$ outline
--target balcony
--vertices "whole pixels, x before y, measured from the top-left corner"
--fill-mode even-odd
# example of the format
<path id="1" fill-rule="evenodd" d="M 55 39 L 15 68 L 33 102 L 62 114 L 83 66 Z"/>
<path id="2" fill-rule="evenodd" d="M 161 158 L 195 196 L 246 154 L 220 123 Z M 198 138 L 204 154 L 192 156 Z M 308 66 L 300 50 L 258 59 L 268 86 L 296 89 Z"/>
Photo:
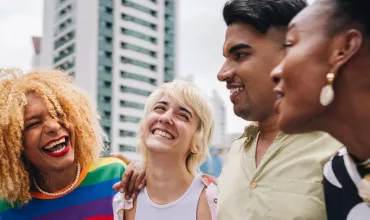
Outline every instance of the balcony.
<path id="1" fill-rule="evenodd" d="M 114 8 L 114 5 L 113 0 L 100 0 L 99 3 L 99 5 L 110 7 L 110 8 Z"/>
<path id="2" fill-rule="evenodd" d="M 74 39 L 75 35 L 75 32 L 73 31 L 71 32 L 70 32 L 59 40 L 54 43 L 54 49 L 56 49 L 60 47 L 66 43 L 67 43 Z"/>
<path id="3" fill-rule="evenodd" d="M 101 36 L 105 36 L 112 37 L 113 35 L 113 29 L 111 28 L 109 28 L 103 25 L 99 25 L 99 35 Z"/>
<path id="4" fill-rule="evenodd" d="M 110 127 L 111 125 L 111 119 L 109 119 L 102 117 L 100 121 L 101 126 L 106 127 Z"/>
<path id="5" fill-rule="evenodd" d="M 104 71 L 100 71 L 98 74 L 98 80 L 112 82 L 112 75 L 109 73 Z"/>
<path id="6" fill-rule="evenodd" d="M 104 40 L 99 40 L 99 49 L 110 52 L 114 51 L 113 50 L 113 48 L 112 43 L 109 43 Z"/>
<path id="7" fill-rule="evenodd" d="M 111 111 L 112 109 L 112 108 L 111 104 L 105 103 L 103 102 L 99 102 L 98 104 L 98 108 L 100 112 L 107 111 Z"/>
<path id="8" fill-rule="evenodd" d="M 103 56 L 99 56 L 98 59 L 98 64 L 100 65 L 107 66 L 111 67 L 112 65 L 112 58 L 108 58 L 107 56 L 101 55 Z"/>
<path id="9" fill-rule="evenodd" d="M 68 52 L 60 55 L 59 56 L 54 58 L 54 63 L 56 63 L 66 57 L 74 53 L 75 52 L 75 48 L 73 44 L 72 46 L 71 46 L 67 48 Z"/>
<path id="10" fill-rule="evenodd" d="M 109 22 L 113 22 L 113 14 L 109 14 L 105 12 L 100 12 L 99 16 L 100 20 L 106 21 Z"/>

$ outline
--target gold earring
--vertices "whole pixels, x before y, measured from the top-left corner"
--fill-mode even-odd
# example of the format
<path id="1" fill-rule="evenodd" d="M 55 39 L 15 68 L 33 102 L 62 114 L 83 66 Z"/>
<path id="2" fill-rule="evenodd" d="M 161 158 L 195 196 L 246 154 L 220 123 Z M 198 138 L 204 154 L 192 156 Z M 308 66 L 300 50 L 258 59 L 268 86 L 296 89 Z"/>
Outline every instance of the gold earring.
<path id="1" fill-rule="evenodd" d="M 326 76 L 327 80 L 327 84 L 322 88 L 320 96 L 320 102 L 322 106 L 327 106 L 333 101 L 334 97 L 333 80 L 334 82 L 334 73 L 328 73 Z"/>

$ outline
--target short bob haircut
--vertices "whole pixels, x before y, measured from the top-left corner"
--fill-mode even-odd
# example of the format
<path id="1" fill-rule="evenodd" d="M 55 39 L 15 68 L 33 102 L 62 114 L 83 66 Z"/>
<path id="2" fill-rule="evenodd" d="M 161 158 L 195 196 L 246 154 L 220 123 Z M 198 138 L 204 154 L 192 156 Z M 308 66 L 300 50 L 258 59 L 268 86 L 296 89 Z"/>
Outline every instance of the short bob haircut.
<path id="1" fill-rule="evenodd" d="M 65 74 L 59 71 L 35 71 L 24 75 L 21 71 L 6 69 L 0 69 L 0 150 L 1 154 L 0 161 L 0 198 L 5 200 L 12 205 L 16 204 L 21 205 L 28 203 L 31 199 L 30 191 L 31 187 L 31 180 L 36 169 L 28 163 L 23 153 L 23 147 L 22 143 L 24 124 L 24 109 L 27 102 L 27 94 L 34 93 L 42 97 L 50 114 L 54 119 L 60 120 L 68 130 L 73 125 L 75 134 L 75 160 L 86 166 L 97 161 L 104 147 L 104 141 L 106 136 L 100 126 L 98 113 L 86 95 L 72 84 L 72 78 Z"/>
<path id="2" fill-rule="evenodd" d="M 145 166 L 147 165 L 148 155 L 147 149 L 144 143 L 143 128 L 144 123 L 147 117 L 152 110 L 156 102 L 163 96 L 168 96 L 180 105 L 186 104 L 193 109 L 199 118 L 199 124 L 193 140 L 192 146 L 190 147 L 195 153 L 190 152 L 186 159 L 186 167 L 190 173 L 194 174 L 199 167 L 204 161 L 209 154 L 209 148 L 214 130 L 214 119 L 211 107 L 205 97 L 198 88 L 192 83 L 180 80 L 176 80 L 172 82 L 163 84 L 150 95 L 145 106 L 144 115 L 140 123 L 140 130 L 138 134 L 138 138 L 137 147 L 142 155 L 143 161 Z"/>

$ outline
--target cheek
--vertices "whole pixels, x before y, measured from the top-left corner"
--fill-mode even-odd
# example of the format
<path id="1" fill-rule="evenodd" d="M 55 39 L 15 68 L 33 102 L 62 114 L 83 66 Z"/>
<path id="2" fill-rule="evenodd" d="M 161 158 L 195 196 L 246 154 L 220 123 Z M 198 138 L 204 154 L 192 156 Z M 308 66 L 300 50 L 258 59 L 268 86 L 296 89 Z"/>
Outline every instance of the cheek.
<path id="1" fill-rule="evenodd" d="M 28 151 L 31 150 L 32 150 L 38 147 L 40 138 L 39 131 L 38 133 L 35 129 L 34 131 L 28 131 L 27 133 L 23 134 L 24 142 L 23 140 L 24 149 Z"/>

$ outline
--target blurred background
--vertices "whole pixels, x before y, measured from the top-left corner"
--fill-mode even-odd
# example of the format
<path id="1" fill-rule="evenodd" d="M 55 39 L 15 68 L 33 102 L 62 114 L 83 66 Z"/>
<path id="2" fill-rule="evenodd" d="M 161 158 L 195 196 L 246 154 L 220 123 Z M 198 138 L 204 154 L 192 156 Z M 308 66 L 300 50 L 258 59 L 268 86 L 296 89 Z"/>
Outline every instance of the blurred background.
<path id="1" fill-rule="evenodd" d="M 34 68 L 50 67 L 62 69 L 75 77 L 75 84 L 86 91 L 97 101 L 99 110 L 102 116 L 101 124 L 109 137 L 109 152 L 123 152 L 132 159 L 140 160 L 140 155 L 135 152 L 135 140 L 138 125 L 147 97 L 159 84 L 179 78 L 194 82 L 203 90 L 212 105 L 216 120 L 216 131 L 210 149 L 211 155 L 201 168 L 204 172 L 218 176 L 221 169 L 223 158 L 234 140 L 241 135 L 247 122 L 235 117 L 225 84 L 218 82 L 216 76 L 223 63 L 222 48 L 226 28 L 222 16 L 222 10 L 225 0 L 33 0 L 0 0 L 0 67 L 19 68 L 28 71 Z"/>

